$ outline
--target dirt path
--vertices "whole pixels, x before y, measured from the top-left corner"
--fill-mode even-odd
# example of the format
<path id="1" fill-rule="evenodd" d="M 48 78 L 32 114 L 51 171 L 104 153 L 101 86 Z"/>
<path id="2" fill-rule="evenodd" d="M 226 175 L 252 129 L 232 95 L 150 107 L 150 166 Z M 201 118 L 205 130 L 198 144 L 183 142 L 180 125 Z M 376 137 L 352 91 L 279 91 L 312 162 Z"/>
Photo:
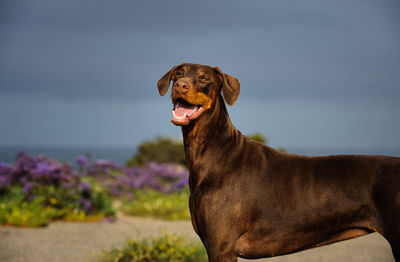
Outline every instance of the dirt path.
<path id="1" fill-rule="evenodd" d="M 96 223 L 79 223 L 57 222 L 43 228 L 17 228 L 0 226 L 0 262 L 81 262 L 92 261 L 101 251 L 116 247 L 121 247 L 127 239 L 139 239 L 152 235 L 159 235 L 165 228 L 168 232 L 186 236 L 189 240 L 199 241 L 193 230 L 189 221 L 172 222 L 152 219 L 122 217 L 115 223 L 100 222 Z M 394 262 L 388 243 L 379 234 L 372 234 L 364 237 L 290 255 L 257 261 L 284 262 L 306 262 L 331 262 L 335 261 L 370 262 L 374 261 L 381 262 Z"/>

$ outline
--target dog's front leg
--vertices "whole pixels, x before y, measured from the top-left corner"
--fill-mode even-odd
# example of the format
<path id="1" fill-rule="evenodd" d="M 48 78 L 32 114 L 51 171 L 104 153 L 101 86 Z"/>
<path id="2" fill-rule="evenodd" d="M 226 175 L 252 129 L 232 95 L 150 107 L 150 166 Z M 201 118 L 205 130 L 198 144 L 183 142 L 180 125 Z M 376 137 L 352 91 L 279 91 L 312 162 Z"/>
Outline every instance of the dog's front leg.
<path id="1" fill-rule="evenodd" d="M 208 261 L 211 262 L 237 262 L 238 257 L 234 253 L 233 246 L 232 248 L 228 248 L 223 246 L 212 246 L 214 247 L 205 248 L 207 249 Z"/>
<path id="2" fill-rule="evenodd" d="M 237 254 L 235 248 L 235 244 L 237 240 L 238 235 L 234 233 L 235 231 L 233 227 L 225 221 L 221 222 L 222 219 L 214 219 L 210 224 L 203 220 L 203 224 L 199 228 L 200 230 L 199 235 L 207 251 L 208 259 L 209 262 L 237 262 Z"/>
<path id="3" fill-rule="evenodd" d="M 238 260 L 237 261 L 237 256 L 220 255 L 216 255 L 218 256 L 210 257 L 209 255 L 208 261 L 211 262 L 237 262 Z"/>

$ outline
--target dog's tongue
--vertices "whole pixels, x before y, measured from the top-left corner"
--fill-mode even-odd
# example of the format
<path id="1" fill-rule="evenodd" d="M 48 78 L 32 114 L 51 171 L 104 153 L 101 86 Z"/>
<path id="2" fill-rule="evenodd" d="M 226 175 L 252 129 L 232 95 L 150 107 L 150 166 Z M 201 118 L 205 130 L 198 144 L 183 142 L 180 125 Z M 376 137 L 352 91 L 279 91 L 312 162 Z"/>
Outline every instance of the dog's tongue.
<path id="1" fill-rule="evenodd" d="M 186 112 L 186 116 L 190 117 L 194 112 L 193 111 L 194 107 L 195 107 L 194 105 L 190 105 L 185 103 L 177 103 L 174 110 L 175 114 L 175 116 L 180 117 L 184 117 Z"/>

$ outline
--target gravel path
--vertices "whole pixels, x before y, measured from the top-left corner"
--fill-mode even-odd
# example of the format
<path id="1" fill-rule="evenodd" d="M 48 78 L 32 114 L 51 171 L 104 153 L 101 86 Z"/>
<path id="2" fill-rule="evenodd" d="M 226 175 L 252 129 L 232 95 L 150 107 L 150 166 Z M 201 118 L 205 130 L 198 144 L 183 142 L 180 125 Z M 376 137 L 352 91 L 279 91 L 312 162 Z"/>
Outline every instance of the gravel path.
<path id="1" fill-rule="evenodd" d="M 168 232 L 186 236 L 189 240 L 199 241 L 193 230 L 190 221 L 171 222 L 159 220 L 139 218 L 121 217 L 116 223 L 99 222 L 95 223 L 55 222 L 44 228 L 17 228 L 0 226 L 0 262 L 83 262 L 92 261 L 103 250 L 107 250 L 113 247 L 121 247 L 127 239 L 139 239 L 152 235 L 159 235 L 165 228 Z M 381 262 L 394 262 L 388 243 L 379 234 L 373 234 L 359 238 L 290 255 L 267 259 L 258 260 L 256 261 L 283 262 L 306 262 L 325 262 L 336 261 L 370 262 L 374 261 Z"/>

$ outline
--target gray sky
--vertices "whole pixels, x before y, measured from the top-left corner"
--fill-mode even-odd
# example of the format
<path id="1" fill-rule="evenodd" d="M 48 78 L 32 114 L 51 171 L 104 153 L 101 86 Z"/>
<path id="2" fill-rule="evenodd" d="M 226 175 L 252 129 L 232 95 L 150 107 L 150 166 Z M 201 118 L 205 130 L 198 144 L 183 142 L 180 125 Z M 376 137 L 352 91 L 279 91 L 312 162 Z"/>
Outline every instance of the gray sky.
<path id="1" fill-rule="evenodd" d="M 273 146 L 304 147 L 400 148 L 400 3 L 396 0 L 333 1 L 315 0 L 291 1 L 286 0 L 208 1 L 99 1 L 57 0 L 30 1 L 6 0 L 0 2 L 0 145 L 52 145 L 135 146 L 145 139 L 151 139 L 157 135 L 181 137 L 181 130 L 170 123 L 171 103 L 169 97 L 159 97 L 156 86 L 158 79 L 175 64 L 186 62 L 217 65 L 226 73 L 236 76 L 243 85 L 238 102 L 229 111 L 234 125 L 244 133 L 262 132 Z"/>

